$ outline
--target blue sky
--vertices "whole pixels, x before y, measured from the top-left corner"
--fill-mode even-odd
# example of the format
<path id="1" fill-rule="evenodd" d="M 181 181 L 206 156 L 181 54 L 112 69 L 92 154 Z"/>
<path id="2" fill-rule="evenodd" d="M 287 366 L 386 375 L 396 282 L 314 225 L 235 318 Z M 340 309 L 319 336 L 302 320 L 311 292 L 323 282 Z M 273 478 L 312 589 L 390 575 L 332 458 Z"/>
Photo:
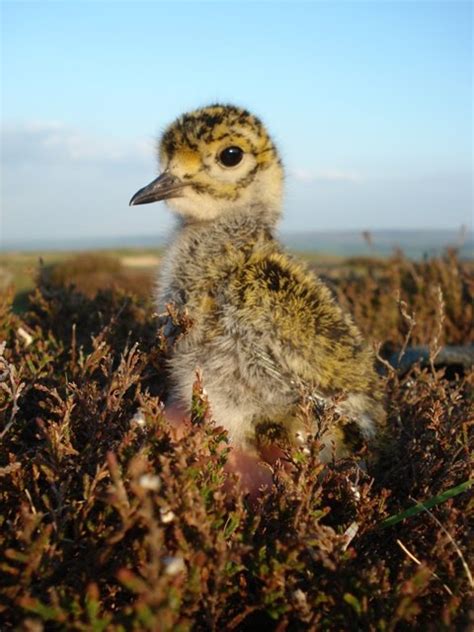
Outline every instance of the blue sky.
<path id="1" fill-rule="evenodd" d="M 172 223 L 163 204 L 128 208 L 128 200 L 135 191 L 154 177 L 157 168 L 154 153 L 155 139 L 165 125 L 183 111 L 214 101 L 233 102 L 250 108 L 266 122 L 280 149 L 288 172 L 284 230 L 408 228 L 453 228 L 472 223 L 472 6 L 470 2 L 337 2 L 113 2 L 109 1 L 13 2 L 2 0 L 2 101 L 3 123 L 2 160 L 2 231 L 4 240 L 62 237 L 117 236 L 161 233 Z"/>

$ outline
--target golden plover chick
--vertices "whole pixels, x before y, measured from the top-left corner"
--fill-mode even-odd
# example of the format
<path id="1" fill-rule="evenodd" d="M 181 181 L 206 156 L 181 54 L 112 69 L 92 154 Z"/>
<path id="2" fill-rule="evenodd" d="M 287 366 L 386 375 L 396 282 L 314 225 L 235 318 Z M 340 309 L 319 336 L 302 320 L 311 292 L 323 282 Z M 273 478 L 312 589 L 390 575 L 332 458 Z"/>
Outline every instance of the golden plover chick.
<path id="1" fill-rule="evenodd" d="M 229 105 L 212 105 L 183 115 L 166 129 L 159 144 L 160 176 L 133 196 L 130 203 L 134 205 L 164 200 L 179 218 L 162 267 L 157 302 L 161 311 L 169 304 L 188 313 L 193 324 L 189 332 L 177 342 L 170 363 L 173 400 L 189 406 L 197 367 L 201 368 L 213 418 L 227 429 L 234 445 L 249 449 L 253 446 L 258 427 L 270 422 L 285 430 L 290 439 L 301 437 L 302 427 L 298 413 L 306 393 L 314 398 L 315 424 L 320 405 L 338 396 L 338 410 L 346 422 L 327 433 L 322 458 L 328 460 L 333 442 L 343 454 L 345 428 L 354 425 L 366 440 L 374 440 L 385 419 L 373 355 L 350 318 L 338 305 L 323 282 L 290 257 L 273 235 L 282 207 L 283 169 L 276 147 L 259 119 L 245 110 Z"/>

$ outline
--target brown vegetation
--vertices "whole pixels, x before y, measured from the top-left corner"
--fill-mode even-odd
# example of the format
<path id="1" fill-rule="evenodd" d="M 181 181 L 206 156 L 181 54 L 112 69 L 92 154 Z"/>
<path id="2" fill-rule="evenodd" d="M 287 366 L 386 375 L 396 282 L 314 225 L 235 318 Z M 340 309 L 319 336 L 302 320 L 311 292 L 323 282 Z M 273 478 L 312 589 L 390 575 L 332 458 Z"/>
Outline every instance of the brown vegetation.
<path id="1" fill-rule="evenodd" d="M 93 298 L 99 290 L 112 289 L 120 289 L 133 292 L 138 288 L 141 295 L 151 294 L 153 280 L 151 275 L 143 272 L 140 269 L 125 267 L 120 258 L 112 255 L 91 253 L 82 253 L 44 269 L 43 276 L 52 285 L 65 287 L 72 286 L 87 297 Z"/>
<path id="2" fill-rule="evenodd" d="M 449 252 L 445 258 L 416 264 L 398 256 L 387 262 L 365 262 L 333 277 L 333 289 L 353 313 L 360 328 L 380 345 L 392 442 L 367 474 L 357 465 L 363 455 L 321 466 L 314 441 L 308 454 L 297 450 L 287 454 L 294 468 L 275 467 L 273 489 L 264 492 L 256 509 L 241 494 L 223 492 L 228 446 L 225 433 L 208 422 L 197 384 L 194 423 L 188 436 L 174 440 L 163 417 L 161 402 L 166 390 L 165 363 L 168 350 L 158 331 L 151 301 L 122 286 L 85 293 L 69 286 L 78 275 L 58 271 L 41 280 L 25 314 L 15 316 L 5 295 L 0 316 L 0 340 L 5 340 L 0 361 L 0 500 L 1 593 L 0 614 L 2 629 L 37 630 L 371 630 L 468 629 L 472 577 L 469 571 L 473 502 L 468 488 L 443 503 L 434 498 L 471 478 L 473 371 L 436 369 L 434 359 L 441 344 L 472 344 L 473 283 L 469 268 Z M 433 363 L 398 376 L 383 360 L 409 343 L 428 345 Z M 435 505 L 388 527 L 382 523 L 389 516 L 431 499 Z"/>

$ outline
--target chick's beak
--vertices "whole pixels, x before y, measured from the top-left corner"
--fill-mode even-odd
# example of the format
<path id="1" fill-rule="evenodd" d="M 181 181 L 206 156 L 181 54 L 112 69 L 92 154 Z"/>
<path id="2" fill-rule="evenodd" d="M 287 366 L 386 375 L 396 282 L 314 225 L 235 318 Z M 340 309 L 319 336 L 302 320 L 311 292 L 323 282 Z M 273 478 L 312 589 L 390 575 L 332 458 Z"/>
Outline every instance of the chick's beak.
<path id="1" fill-rule="evenodd" d="M 180 193 L 185 184 L 176 177 L 165 171 L 157 178 L 133 195 L 129 203 L 130 206 L 144 204 L 180 196 Z"/>

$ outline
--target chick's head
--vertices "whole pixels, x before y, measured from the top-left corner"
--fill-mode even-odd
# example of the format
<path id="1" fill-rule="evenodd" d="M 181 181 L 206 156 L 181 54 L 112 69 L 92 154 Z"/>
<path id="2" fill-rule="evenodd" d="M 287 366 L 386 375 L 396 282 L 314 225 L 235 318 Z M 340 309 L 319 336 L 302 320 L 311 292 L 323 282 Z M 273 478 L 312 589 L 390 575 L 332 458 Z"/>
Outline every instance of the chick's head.
<path id="1" fill-rule="evenodd" d="M 182 115 L 166 129 L 159 144 L 159 159 L 162 170 L 161 176 L 132 196 L 131 204 L 142 204 L 165 199 L 172 209 L 188 221 L 211 221 L 228 213 L 249 212 L 262 213 L 273 219 L 278 218 L 281 206 L 283 179 L 283 168 L 275 146 L 260 120 L 245 110 L 231 105 L 213 105 Z"/>

